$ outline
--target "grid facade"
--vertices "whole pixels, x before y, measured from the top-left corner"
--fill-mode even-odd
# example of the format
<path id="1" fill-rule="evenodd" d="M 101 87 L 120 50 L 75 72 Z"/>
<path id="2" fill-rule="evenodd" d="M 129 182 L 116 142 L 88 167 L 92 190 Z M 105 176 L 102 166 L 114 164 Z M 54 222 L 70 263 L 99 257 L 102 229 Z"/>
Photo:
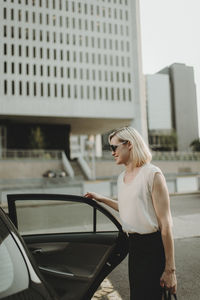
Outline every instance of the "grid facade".
<path id="1" fill-rule="evenodd" d="M 0 80 L 1 90 L 1 97 L 32 99 L 59 99 L 63 101 L 71 100 L 108 101 L 129 102 L 133 101 L 133 59 L 130 6 L 132 0 L 83 0 L 79 1 L 73 0 L 1 0 L 1 49 L 0 60 L 2 76 Z"/>

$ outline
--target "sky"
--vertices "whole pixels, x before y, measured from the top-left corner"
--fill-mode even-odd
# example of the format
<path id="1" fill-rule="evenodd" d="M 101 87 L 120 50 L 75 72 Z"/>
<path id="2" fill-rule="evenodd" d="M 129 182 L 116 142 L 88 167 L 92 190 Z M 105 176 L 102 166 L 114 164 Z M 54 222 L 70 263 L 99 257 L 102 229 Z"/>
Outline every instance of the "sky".
<path id="1" fill-rule="evenodd" d="M 153 74 L 163 68 L 175 63 L 183 63 L 194 68 L 194 72 L 196 87 L 199 124 L 199 130 L 200 128 L 200 0 L 139 0 L 140 4 L 140 16 L 141 30 L 142 54 L 143 74 Z"/>

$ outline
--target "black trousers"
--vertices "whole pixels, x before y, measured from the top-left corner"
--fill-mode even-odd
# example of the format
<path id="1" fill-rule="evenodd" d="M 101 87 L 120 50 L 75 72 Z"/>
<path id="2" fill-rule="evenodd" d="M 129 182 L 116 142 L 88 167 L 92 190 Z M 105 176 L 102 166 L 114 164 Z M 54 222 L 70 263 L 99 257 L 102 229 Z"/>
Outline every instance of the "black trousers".
<path id="1" fill-rule="evenodd" d="M 130 294 L 130 300 L 162 300 L 162 289 L 160 285 L 160 278 L 164 270 L 165 266 L 165 258 L 164 249 L 160 232 L 156 232 L 154 233 L 146 234 L 142 235 L 138 234 L 133 234 L 129 235 L 129 272 Z"/>

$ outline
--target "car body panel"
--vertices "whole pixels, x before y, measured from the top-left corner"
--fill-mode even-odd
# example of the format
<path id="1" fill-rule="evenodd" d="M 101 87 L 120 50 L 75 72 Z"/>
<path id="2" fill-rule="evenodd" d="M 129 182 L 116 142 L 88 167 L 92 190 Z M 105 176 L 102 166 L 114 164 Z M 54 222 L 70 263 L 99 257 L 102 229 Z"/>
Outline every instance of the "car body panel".
<path id="1" fill-rule="evenodd" d="M 17 300 L 24 299 L 29 300 L 33 299 L 44 300 L 57 300 L 58 298 L 50 287 L 46 285 L 37 267 L 32 259 L 26 246 L 13 225 L 8 218 L 2 208 L 0 208 L 0 299 L 10 299 Z"/>

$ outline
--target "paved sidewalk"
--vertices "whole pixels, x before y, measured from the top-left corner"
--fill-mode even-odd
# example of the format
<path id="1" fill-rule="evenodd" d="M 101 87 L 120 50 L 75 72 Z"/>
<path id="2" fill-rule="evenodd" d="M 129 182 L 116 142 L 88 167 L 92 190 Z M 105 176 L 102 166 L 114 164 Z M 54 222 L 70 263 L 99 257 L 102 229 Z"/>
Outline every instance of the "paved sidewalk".
<path id="1" fill-rule="evenodd" d="M 195 237 L 200 236 L 200 214 L 191 214 L 189 215 L 188 215 L 173 217 L 173 231 L 174 239 L 184 238 Z"/>

